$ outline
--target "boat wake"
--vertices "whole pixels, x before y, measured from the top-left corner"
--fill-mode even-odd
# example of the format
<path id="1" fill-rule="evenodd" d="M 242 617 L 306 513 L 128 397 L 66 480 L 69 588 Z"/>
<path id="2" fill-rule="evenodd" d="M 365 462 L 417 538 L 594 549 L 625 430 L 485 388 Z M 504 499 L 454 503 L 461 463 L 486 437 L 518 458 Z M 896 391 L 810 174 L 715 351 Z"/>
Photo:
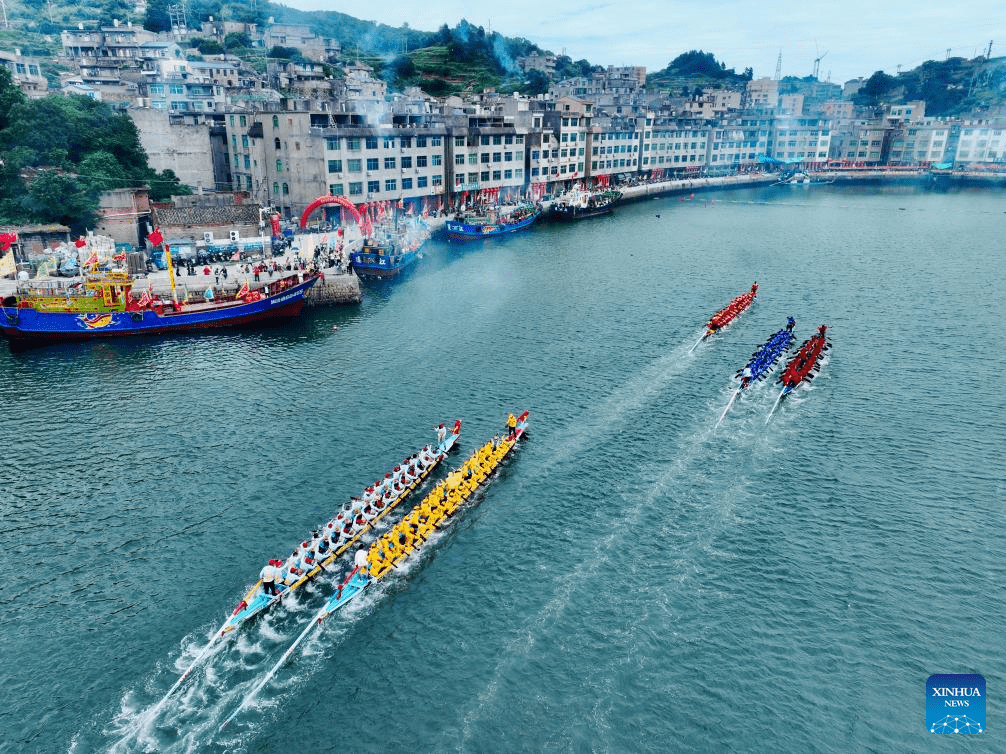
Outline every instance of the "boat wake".
<path id="1" fill-rule="evenodd" d="M 684 373 L 693 365 L 694 359 L 689 357 L 690 339 L 671 348 L 668 352 L 649 363 L 633 376 L 622 383 L 604 399 L 591 407 L 589 413 L 575 417 L 570 423 L 557 429 L 556 434 L 564 439 L 561 444 L 554 452 L 550 460 L 545 461 L 542 471 L 546 472 L 568 462 L 570 458 L 578 455 L 591 443 L 596 442 L 599 437 L 607 437 L 620 428 L 638 411 L 653 403 L 666 389 L 670 382 Z"/>
<path id="2" fill-rule="evenodd" d="M 715 540 L 723 528 L 736 525 L 738 501 L 743 500 L 750 482 L 742 476 L 726 484 L 710 485 L 706 470 L 711 458 L 722 465 L 738 457 L 754 457 L 768 464 L 774 454 L 784 449 L 777 439 L 765 438 L 760 415 L 741 416 L 738 431 L 726 437 L 709 424 L 703 413 L 697 410 L 691 430 L 685 430 L 672 460 L 651 460 L 632 472 L 637 479 L 645 480 L 641 486 L 633 485 L 619 498 L 606 501 L 607 510 L 617 510 L 619 526 L 598 537 L 582 540 L 582 511 L 569 520 L 570 531 L 554 533 L 556 540 L 578 539 L 576 562 L 565 570 L 552 571 L 549 578 L 555 589 L 551 597 L 503 642 L 496 654 L 498 661 L 483 689 L 474 696 L 471 706 L 458 712 L 462 751 L 471 747 L 484 719 L 493 715 L 508 687 L 507 678 L 527 662 L 533 663 L 539 638 L 556 635 L 555 625 L 577 621 L 567 614 L 579 609 L 583 592 L 619 573 L 633 560 L 640 531 L 656 527 L 668 530 L 666 540 L 676 542 L 672 563 L 680 575 L 675 589 L 692 589 L 696 563 L 709 553 Z M 754 398 L 764 401 L 769 391 L 759 390 Z M 687 527 L 678 521 L 683 514 L 688 523 Z M 702 496 L 696 496 L 695 487 L 702 487 Z M 604 722 L 591 721 L 602 729 Z M 597 708 L 593 715 L 604 714 Z"/>
<path id="3" fill-rule="evenodd" d="M 201 671 L 188 679 L 182 689 L 159 709 L 150 699 L 162 696 L 165 689 L 155 680 L 163 675 L 164 668 L 158 667 L 142 684 L 142 691 L 133 688 L 124 695 L 119 712 L 102 733 L 112 740 L 107 749 L 117 754 L 132 752 L 194 752 L 214 741 L 224 749 L 241 748 L 258 725 L 241 726 L 223 736 L 218 733 L 219 725 L 272 666 L 276 658 L 303 627 L 305 615 L 313 615 L 321 598 L 321 584 L 316 582 L 303 594 L 283 605 L 283 609 L 262 617 L 255 626 L 214 647 Z M 305 656 L 326 656 L 337 649 L 353 624 L 368 614 L 381 598 L 384 589 L 375 589 L 347 608 L 338 619 L 330 621 L 305 643 L 302 652 Z M 290 693 L 299 691 L 325 663 L 311 661 L 297 666 L 295 672 L 282 675 L 271 683 L 269 694 L 260 694 L 246 707 L 246 711 L 260 712 L 280 704 Z M 202 639 L 188 638 L 182 652 L 172 665 L 172 674 L 183 671 L 198 656 L 209 637 Z M 334 589 L 336 578 L 324 586 L 327 591 Z"/>

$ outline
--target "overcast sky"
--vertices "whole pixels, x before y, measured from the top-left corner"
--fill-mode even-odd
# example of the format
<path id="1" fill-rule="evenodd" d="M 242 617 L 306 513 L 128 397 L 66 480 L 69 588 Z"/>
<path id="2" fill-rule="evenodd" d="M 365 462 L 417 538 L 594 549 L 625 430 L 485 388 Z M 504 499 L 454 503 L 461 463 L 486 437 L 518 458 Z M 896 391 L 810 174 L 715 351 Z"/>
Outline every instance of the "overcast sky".
<path id="1" fill-rule="evenodd" d="M 951 55 L 967 57 L 985 53 L 991 39 L 993 58 L 1006 54 L 1006 3 L 983 0 L 908 2 L 904 0 L 851 0 L 827 3 L 780 0 L 759 3 L 748 0 L 585 0 L 581 3 L 510 0 L 489 3 L 454 0 L 340 0 L 284 0 L 290 5 L 307 10 L 336 10 L 358 18 L 398 26 L 405 22 L 415 29 L 434 31 L 444 22 L 453 28 L 461 18 L 508 36 L 523 36 L 545 49 L 602 65 L 645 65 L 650 72 L 661 69 L 681 52 L 700 48 L 740 72 L 750 65 L 756 77 L 773 76 L 781 49 L 783 75 L 810 76 L 816 57 L 821 56 L 820 77 L 838 83 L 881 70 L 894 75 L 900 63 L 904 71 L 930 59 L 943 60 L 951 47 Z"/>

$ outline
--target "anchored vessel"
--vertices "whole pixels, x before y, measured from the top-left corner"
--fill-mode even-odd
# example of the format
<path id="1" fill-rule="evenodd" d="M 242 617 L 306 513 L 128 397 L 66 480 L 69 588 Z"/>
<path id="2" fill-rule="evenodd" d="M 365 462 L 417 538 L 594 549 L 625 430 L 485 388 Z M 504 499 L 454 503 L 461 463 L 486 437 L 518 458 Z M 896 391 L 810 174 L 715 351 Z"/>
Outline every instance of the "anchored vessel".
<path id="1" fill-rule="evenodd" d="M 454 220 L 449 220 L 446 224 L 446 231 L 449 237 L 456 240 L 468 240 L 504 234 L 521 230 L 528 227 L 536 221 L 541 213 L 541 205 L 522 204 L 506 214 L 500 214 L 493 210 L 483 215 L 467 214 L 463 215 L 459 214 Z"/>
<path id="2" fill-rule="evenodd" d="M 549 218 L 565 221 L 577 220 L 610 213 L 623 194 L 615 189 L 599 190 L 584 190 L 576 189 L 565 194 L 557 199 L 551 206 L 549 212 Z"/>
<path id="3" fill-rule="evenodd" d="M 364 242 L 360 249 L 351 253 L 350 258 L 353 268 L 360 277 L 389 278 L 396 276 L 404 272 L 417 262 L 419 258 L 418 247 L 403 249 L 393 241 L 382 244 L 368 238 Z"/>
<path id="4" fill-rule="evenodd" d="M 0 323 L 12 344 L 39 344 L 241 326 L 298 316 L 303 308 L 305 296 L 318 278 L 313 275 L 293 275 L 274 281 L 260 289 L 251 289 L 246 285 L 234 295 L 221 296 L 209 290 L 211 296 L 195 303 L 161 298 L 147 290 L 138 299 L 132 294 L 133 280 L 123 270 L 88 274 L 79 283 L 64 289 L 32 286 L 2 300 Z"/>

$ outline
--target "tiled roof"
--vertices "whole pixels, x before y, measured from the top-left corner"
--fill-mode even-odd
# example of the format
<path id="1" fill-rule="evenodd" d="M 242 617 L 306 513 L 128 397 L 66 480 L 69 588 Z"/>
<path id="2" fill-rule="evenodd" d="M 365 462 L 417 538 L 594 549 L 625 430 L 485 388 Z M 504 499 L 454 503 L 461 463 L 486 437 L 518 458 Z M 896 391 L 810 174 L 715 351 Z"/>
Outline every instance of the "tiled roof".
<path id="1" fill-rule="evenodd" d="M 159 207 L 154 208 L 156 223 L 162 226 L 220 226 L 258 224 L 260 219 L 257 205 L 250 205 L 205 207 L 190 207 L 163 209 Z"/>

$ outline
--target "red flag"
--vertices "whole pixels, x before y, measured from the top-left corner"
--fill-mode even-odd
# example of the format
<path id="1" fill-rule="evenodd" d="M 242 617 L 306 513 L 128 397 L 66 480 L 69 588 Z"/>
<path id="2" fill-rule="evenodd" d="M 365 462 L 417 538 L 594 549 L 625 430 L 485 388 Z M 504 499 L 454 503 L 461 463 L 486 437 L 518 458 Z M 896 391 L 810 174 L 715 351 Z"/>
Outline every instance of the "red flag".
<path id="1" fill-rule="evenodd" d="M 14 243 L 18 240 L 17 234 L 15 233 L 8 234 L 0 233 L 0 251 L 6 252 L 10 247 Z"/>
<path id="2" fill-rule="evenodd" d="M 152 232 L 147 236 L 148 241 L 155 246 L 161 245 L 163 241 L 163 236 L 159 231 L 159 227 Z"/>
<path id="3" fill-rule="evenodd" d="M 247 280 L 245 280 L 243 284 L 236 294 L 236 298 L 241 298 L 246 295 L 250 292 L 250 288 Z"/>
<path id="4" fill-rule="evenodd" d="M 85 263 L 87 265 L 97 265 L 99 261 L 98 256 L 96 252 L 92 252 Z"/>
<path id="5" fill-rule="evenodd" d="M 86 241 L 83 237 L 79 237 L 74 243 L 75 245 L 78 249 L 83 247 L 86 245 Z"/>

